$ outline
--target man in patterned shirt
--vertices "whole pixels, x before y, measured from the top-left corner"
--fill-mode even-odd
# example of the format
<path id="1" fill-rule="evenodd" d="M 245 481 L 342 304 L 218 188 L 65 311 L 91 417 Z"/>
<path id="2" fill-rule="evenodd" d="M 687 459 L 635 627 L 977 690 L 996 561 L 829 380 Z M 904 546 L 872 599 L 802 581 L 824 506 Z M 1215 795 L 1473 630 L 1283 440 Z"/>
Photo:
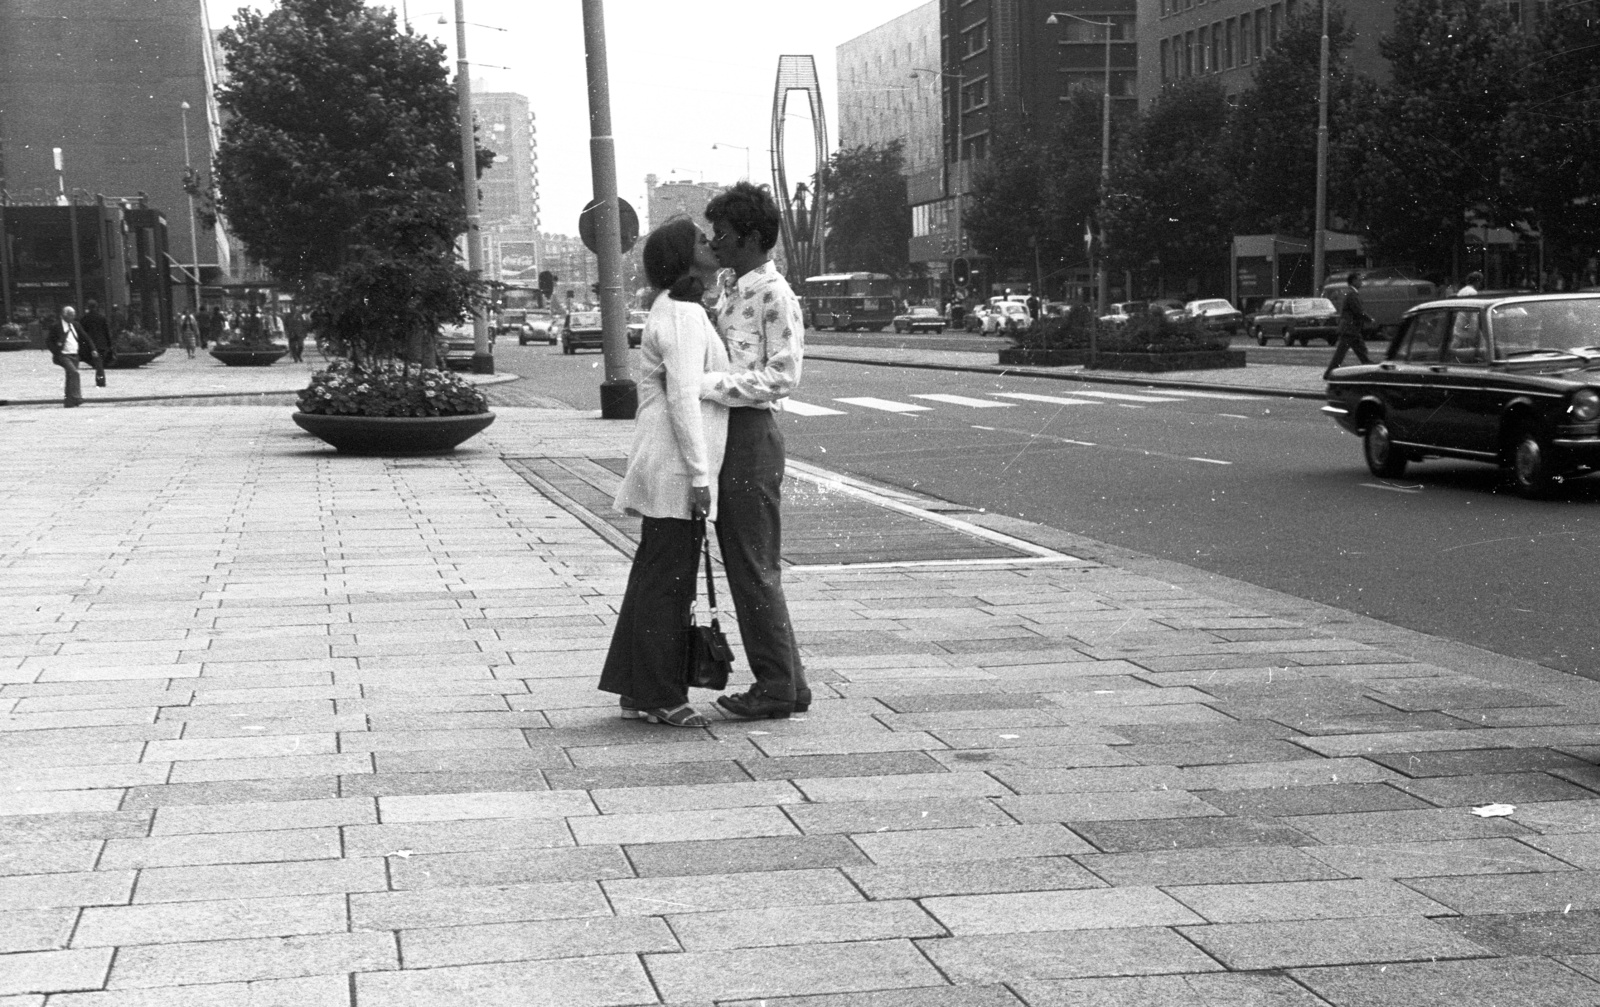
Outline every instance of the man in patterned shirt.
<path id="1" fill-rule="evenodd" d="M 781 580 L 780 486 L 785 467 L 784 439 L 773 412 L 773 404 L 790 395 L 800 381 L 805 324 L 800 301 L 769 259 L 781 227 L 779 210 L 767 190 L 743 181 L 713 198 L 704 212 L 713 229 L 712 248 L 725 272 L 716 313 L 716 326 L 729 354 L 730 371 L 705 374 L 700 395 L 729 407 L 727 448 L 719 481 L 717 534 L 744 647 L 756 681 L 747 693 L 719 697 L 718 704 L 734 716 L 749 718 L 783 718 L 808 709 L 812 696 L 804 678 Z"/>

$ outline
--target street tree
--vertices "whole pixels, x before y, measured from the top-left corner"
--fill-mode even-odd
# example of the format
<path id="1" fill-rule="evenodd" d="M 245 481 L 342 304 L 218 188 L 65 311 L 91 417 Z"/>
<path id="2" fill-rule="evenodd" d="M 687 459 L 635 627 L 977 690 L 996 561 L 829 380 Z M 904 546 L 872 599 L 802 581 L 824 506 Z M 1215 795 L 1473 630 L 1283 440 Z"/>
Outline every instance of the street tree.
<path id="1" fill-rule="evenodd" d="M 1541 14 L 1533 51 L 1517 77 L 1520 92 L 1509 108 L 1500 131 L 1504 165 L 1503 178 L 1512 204 L 1527 209 L 1531 222 L 1543 235 L 1546 266 L 1567 287 L 1596 284 L 1593 258 L 1600 247 L 1600 18 L 1596 18 L 1592 4 L 1568 4 L 1546 8 Z"/>
<path id="2" fill-rule="evenodd" d="M 1257 64 L 1251 86 L 1239 94 L 1220 153 L 1229 180 L 1228 211 L 1234 233 L 1278 233 L 1308 237 L 1315 231 L 1315 191 L 1321 23 L 1315 7 L 1290 25 Z M 1333 216 L 1348 217 L 1353 201 L 1351 179 L 1355 145 L 1351 139 L 1351 128 L 1371 113 L 1372 88 L 1349 72 L 1345 58 L 1354 37 L 1339 6 L 1329 11 L 1329 210 Z"/>
<path id="3" fill-rule="evenodd" d="M 1356 130 L 1359 167 L 1355 180 L 1358 221 L 1377 257 L 1439 275 L 1460 275 L 1463 270 L 1464 235 L 1469 222 L 1506 224 L 1519 214 L 1500 181 L 1502 163 L 1496 152 L 1498 127 L 1518 95 L 1518 73 L 1527 61 L 1527 39 L 1499 0 L 1397 0 L 1393 30 L 1380 41 L 1380 50 L 1391 66 L 1391 81 L 1381 89 L 1371 119 Z"/>
<path id="4" fill-rule="evenodd" d="M 1163 91 L 1133 127 L 1117 151 L 1112 170 L 1104 222 L 1111 266 L 1146 277 L 1146 283 L 1166 293 L 1170 281 L 1195 290 L 1221 289 L 1225 278 L 1230 232 L 1226 203 L 1229 180 L 1216 148 L 1228 125 L 1229 107 L 1219 87 L 1211 80 L 1186 81 Z"/>
<path id="5" fill-rule="evenodd" d="M 909 259 L 909 242 L 912 232 L 906 180 L 903 171 L 903 141 L 895 140 L 882 145 L 870 144 L 840 149 L 831 156 L 825 168 L 827 250 L 831 269 L 884 273 L 897 278 L 907 278 L 916 272 Z"/>
<path id="6" fill-rule="evenodd" d="M 442 45 L 397 27 L 394 11 L 355 0 L 282 0 L 266 14 L 244 7 L 220 37 L 229 76 L 217 95 L 225 120 L 215 168 L 222 212 L 251 255 L 312 307 L 322 337 L 358 362 L 403 354 L 409 360 L 428 360 L 432 334 L 442 322 L 461 320 L 482 295 L 482 284 L 457 261 L 455 239 L 465 231 L 456 96 L 446 72 Z M 493 159 L 492 151 L 477 150 L 479 174 Z"/>

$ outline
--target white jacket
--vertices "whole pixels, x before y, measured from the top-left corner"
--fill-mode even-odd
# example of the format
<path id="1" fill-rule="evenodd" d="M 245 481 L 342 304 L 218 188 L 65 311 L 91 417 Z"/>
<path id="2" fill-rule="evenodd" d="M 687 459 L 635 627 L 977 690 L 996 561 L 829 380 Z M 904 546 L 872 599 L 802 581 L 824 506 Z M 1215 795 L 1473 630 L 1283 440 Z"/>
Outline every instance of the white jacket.
<path id="1" fill-rule="evenodd" d="M 638 384 L 639 406 L 628 466 L 613 504 L 619 510 L 644 517 L 690 519 L 690 487 L 703 486 L 711 488 L 711 519 L 717 515 L 717 485 L 726 443 L 727 407 L 699 399 L 702 374 L 728 370 L 728 355 L 704 309 L 698 303 L 672 300 L 665 292 L 657 295 L 644 328 Z"/>

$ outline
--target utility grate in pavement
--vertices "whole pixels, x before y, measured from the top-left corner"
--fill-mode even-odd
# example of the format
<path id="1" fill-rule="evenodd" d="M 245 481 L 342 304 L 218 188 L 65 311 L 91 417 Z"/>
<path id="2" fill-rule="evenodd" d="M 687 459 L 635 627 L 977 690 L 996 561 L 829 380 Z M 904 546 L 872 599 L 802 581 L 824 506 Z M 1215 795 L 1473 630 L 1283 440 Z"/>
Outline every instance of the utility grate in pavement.
<path id="1" fill-rule="evenodd" d="M 1074 558 L 910 505 L 907 501 L 882 497 L 879 503 L 871 493 L 822 478 L 811 467 L 793 465 L 784 485 L 784 564 L 794 567 L 963 563 L 1072 562 Z M 627 461 L 616 457 L 506 458 L 506 463 L 531 485 L 589 527 L 625 555 L 631 556 L 640 534 L 641 519 L 616 514 L 610 506 Z"/>

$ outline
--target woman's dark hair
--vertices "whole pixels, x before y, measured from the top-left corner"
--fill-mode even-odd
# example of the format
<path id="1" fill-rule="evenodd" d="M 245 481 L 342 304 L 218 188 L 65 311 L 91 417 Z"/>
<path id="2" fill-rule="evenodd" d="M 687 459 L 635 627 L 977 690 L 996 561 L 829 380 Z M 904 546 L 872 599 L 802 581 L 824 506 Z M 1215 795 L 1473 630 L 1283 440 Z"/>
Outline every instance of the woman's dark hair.
<path id="1" fill-rule="evenodd" d="M 704 291 L 703 282 L 692 274 L 697 242 L 701 234 L 693 221 L 685 215 L 670 219 L 647 235 L 642 255 L 642 261 L 648 282 L 659 290 L 665 290 L 674 300 L 699 301 Z"/>
<path id="2" fill-rule="evenodd" d="M 767 187 L 754 185 L 748 182 L 739 182 L 716 196 L 706 205 L 705 216 L 713 225 L 720 223 L 742 240 L 754 231 L 759 235 L 763 252 L 770 251 L 777 242 L 781 223 L 780 211 Z"/>

